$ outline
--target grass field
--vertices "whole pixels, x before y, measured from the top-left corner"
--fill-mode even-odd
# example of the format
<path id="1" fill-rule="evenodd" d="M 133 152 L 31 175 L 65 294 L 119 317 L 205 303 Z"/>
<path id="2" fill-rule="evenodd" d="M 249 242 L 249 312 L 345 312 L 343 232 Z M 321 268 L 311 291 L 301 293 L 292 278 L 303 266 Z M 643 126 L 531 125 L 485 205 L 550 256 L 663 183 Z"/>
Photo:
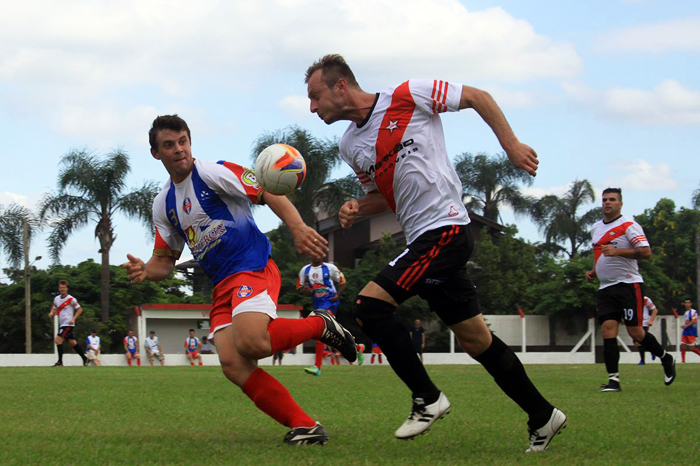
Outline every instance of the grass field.
<path id="1" fill-rule="evenodd" d="M 528 365 L 528 372 L 543 393 L 569 416 L 569 425 L 544 454 L 525 456 L 528 439 L 525 414 L 500 392 L 481 366 L 432 366 L 428 368 L 438 386 L 450 397 L 453 413 L 437 423 L 428 434 L 409 442 L 394 440 L 393 433 L 410 411 L 409 393 L 387 366 L 325 367 L 321 377 L 308 376 L 297 366 L 267 368 L 286 385 L 307 412 L 325 425 L 332 438 L 326 447 L 288 447 L 281 442 L 287 429 L 258 412 L 251 402 L 214 367 L 131 367 L 0 368 L 0 425 L 1 429 L 0 456 L 1 465 L 103 465 L 107 464 L 258 465 L 377 465 L 624 464 L 694 464 L 697 460 L 697 434 L 692 426 L 696 420 L 700 365 L 678 365 L 678 381 L 665 388 L 660 364 L 621 367 L 623 393 L 597 393 L 597 386 L 606 379 L 604 365 Z"/>

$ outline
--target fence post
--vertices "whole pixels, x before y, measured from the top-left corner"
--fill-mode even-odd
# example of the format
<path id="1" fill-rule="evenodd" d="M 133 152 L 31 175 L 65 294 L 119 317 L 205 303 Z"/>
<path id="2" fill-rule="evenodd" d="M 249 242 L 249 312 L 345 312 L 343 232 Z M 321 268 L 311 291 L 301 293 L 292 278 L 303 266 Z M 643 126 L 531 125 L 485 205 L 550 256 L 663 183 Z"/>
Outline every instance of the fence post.
<path id="1" fill-rule="evenodd" d="M 674 317 L 674 321 L 676 332 L 676 359 L 678 359 L 682 356 L 680 354 L 681 352 L 681 331 L 678 319 L 679 319 L 679 315 L 674 307 L 672 310 Z"/>
<path id="2" fill-rule="evenodd" d="M 526 341 L 526 322 L 525 315 L 522 309 L 518 307 L 518 312 L 521 318 L 521 324 L 522 340 L 521 351 L 522 353 L 526 353 L 527 342 Z"/>
<path id="3" fill-rule="evenodd" d="M 451 329 L 448 328 L 449 333 L 450 337 L 450 354 L 454 354 L 455 352 L 455 339 L 454 334 Z"/>

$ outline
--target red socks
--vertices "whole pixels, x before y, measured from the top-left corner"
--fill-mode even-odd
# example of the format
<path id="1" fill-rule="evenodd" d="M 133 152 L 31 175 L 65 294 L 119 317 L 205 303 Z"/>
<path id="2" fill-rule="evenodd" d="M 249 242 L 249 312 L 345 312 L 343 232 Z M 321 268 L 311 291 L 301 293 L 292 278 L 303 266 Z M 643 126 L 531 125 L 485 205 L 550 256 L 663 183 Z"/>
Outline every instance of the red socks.
<path id="1" fill-rule="evenodd" d="M 324 343 L 321 342 L 317 340 L 316 342 L 315 353 L 315 363 L 314 365 L 320 370 L 323 364 L 324 349 L 325 347 Z"/>
<path id="2" fill-rule="evenodd" d="M 681 353 L 682 363 L 685 363 L 686 361 L 686 350 L 685 348 L 681 348 Z"/>
<path id="3" fill-rule="evenodd" d="M 127 359 L 128 365 L 131 366 L 132 366 L 132 361 L 131 359 Z"/>
<path id="4" fill-rule="evenodd" d="M 292 319 L 278 318 L 270 322 L 268 329 L 272 348 L 271 355 L 280 351 L 292 348 L 308 340 L 319 338 L 325 328 L 323 319 L 319 317 L 310 317 L 303 319 Z"/>
<path id="5" fill-rule="evenodd" d="M 263 412 L 274 419 L 281 424 L 291 428 L 302 427 L 311 427 L 315 425 L 315 421 L 308 416 L 299 406 L 294 400 L 289 392 L 280 382 L 263 370 L 258 367 L 250 376 L 241 389 L 254 403 Z"/>

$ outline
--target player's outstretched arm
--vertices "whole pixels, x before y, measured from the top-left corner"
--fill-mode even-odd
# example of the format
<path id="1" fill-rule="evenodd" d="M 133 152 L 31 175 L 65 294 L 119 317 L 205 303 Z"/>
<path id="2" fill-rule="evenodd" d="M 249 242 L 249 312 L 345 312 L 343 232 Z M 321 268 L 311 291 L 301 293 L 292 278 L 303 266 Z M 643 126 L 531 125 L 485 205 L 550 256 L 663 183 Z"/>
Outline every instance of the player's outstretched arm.
<path id="1" fill-rule="evenodd" d="M 315 258 L 323 258 L 328 252 L 327 240 L 314 230 L 305 224 L 301 218 L 296 208 L 285 196 L 278 196 L 265 191 L 263 194 L 263 200 L 273 211 L 288 227 L 294 239 L 295 244 L 300 254 L 305 254 Z"/>
<path id="2" fill-rule="evenodd" d="M 175 262 L 175 258 L 168 256 L 152 256 L 148 263 L 144 263 L 141 259 L 135 257 L 127 253 L 128 262 L 120 265 L 126 269 L 129 280 L 133 284 L 137 284 L 142 282 L 147 279 L 153 281 L 159 281 L 168 277 L 174 268 Z"/>
<path id="3" fill-rule="evenodd" d="M 373 191 L 368 193 L 360 199 L 351 199 L 341 206 L 339 213 L 339 220 L 342 228 L 346 229 L 351 227 L 359 215 L 372 215 L 382 213 L 391 209 L 382 194 L 378 191 Z"/>
<path id="4" fill-rule="evenodd" d="M 536 176 L 538 165 L 537 155 L 533 149 L 527 145 L 520 142 L 514 133 L 501 110 L 493 98 L 486 92 L 479 89 L 467 86 L 463 86 L 460 104 L 460 109 L 473 108 L 491 128 L 496 136 L 511 162 L 516 167 L 524 170 L 532 176 Z"/>

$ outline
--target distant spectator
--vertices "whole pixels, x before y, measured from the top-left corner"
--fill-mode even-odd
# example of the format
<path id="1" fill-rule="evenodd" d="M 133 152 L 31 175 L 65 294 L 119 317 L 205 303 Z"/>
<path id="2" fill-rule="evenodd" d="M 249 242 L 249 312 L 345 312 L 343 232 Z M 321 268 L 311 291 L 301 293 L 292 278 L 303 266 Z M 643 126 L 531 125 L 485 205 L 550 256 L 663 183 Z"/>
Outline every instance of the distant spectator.
<path id="1" fill-rule="evenodd" d="M 199 366 L 203 366 L 202 358 L 200 352 L 202 345 L 200 341 L 195 335 L 195 329 L 189 329 L 189 335 L 186 339 L 184 345 L 188 359 L 190 362 L 191 366 L 195 366 L 195 360 L 197 360 Z"/>
<path id="2" fill-rule="evenodd" d="M 124 346 L 126 359 L 129 366 L 132 366 L 132 360 L 135 359 L 137 360 L 137 365 L 140 366 L 141 364 L 140 355 L 138 349 L 138 338 L 134 336 L 134 332 L 131 330 L 129 330 L 127 336 L 125 337 L 123 342 Z"/>
<path id="3" fill-rule="evenodd" d="M 215 354 L 215 349 L 214 345 L 210 343 L 207 336 L 203 336 L 201 340 L 202 341 L 201 354 Z"/>
<path id="4" fill-rule="evenodd" d="M 374 364 L 375 360 L 375 356 L 378 356 L 378 363 L 382 365 L 382 354 L 383 354 L 380 347 L 375 343 L 372 344 L 371 355 L 371 364 Z"/>
<path id="5" fill-rule="evenodd" d="M 277 361 L 280 366 L 282 365 L 282 360 L 284 355 L 284 351 L 282 350 L 279 351 L 273 354 L 273 358 L 272 363 L 273 367 L 275 365 L 275 361 Z"/>
<path id="6" fill-rule="evenodd" d="M 87 359 L 95 364 L 95 366 L 101 366 L 100 356 L 101 352 L 101 340 L 97 333 L 95 329 L 91 329 L 91 334 L 87 337 L 86 342 L 86 348 L 87 350 L 85 354 Z"/>
<path id="7" fill-rule="evenodd" d="M 145 340 L 145 344 L 144 344 L 149 361 L 150 365 L 153 366 L 156 358 L 160 361 L 161 366 L 164 366 L 164 360 L 165 358 L 157 336 L 155 331 L 151 330 L 148 337 Z"/>
<path id="8" fill-rule="evenodd" d="M 414 323 L 409 332 L 410 333 L 414 349 L 420 357 L 421 363 L 423 363 L 423 352 L 425 348 L 426 344 L 426 338 L 425 329 L 422 327 L 420 319 L 415 319 Z"/>

